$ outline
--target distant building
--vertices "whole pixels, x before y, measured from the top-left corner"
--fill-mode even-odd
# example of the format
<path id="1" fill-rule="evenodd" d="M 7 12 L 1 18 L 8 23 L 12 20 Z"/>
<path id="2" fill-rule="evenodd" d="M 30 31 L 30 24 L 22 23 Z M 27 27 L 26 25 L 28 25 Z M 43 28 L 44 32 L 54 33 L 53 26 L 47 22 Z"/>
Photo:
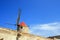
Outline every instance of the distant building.
<path id="1" fill-rule="evenodd" d="M 18 25 L 21 25 L 19 27 L 19 31 L 25 33 L 29 33 L 29 29 L 27 25 L 23 22 L 22 22 Z"/>

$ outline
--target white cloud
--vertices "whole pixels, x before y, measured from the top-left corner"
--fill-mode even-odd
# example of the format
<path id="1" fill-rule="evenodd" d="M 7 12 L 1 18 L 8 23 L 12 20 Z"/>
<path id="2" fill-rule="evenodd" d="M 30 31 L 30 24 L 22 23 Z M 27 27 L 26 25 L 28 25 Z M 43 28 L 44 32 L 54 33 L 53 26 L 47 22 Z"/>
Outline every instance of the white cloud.
<path id="1" fill-rule="evenodd" d="M 49 36 L 56 35 L 60 35 L 60 30 L 59 32 L 60 28 L 60 23 L 59 22 L 55 22 L 53 23 L 43 24 L 39 24 L 31 25 L 30 28 L 30 33 L 43 36 Z"/>

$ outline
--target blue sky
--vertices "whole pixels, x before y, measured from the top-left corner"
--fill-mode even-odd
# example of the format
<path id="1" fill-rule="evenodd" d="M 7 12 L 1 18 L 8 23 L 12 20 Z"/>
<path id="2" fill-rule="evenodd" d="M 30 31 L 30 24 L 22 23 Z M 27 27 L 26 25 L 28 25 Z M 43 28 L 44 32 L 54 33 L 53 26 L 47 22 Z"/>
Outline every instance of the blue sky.
<path id="1" fill-rule="evenodd" d="M 0 0 L 0 25 L 6 28 L 14 29 L 15 30 L 16 28 L 15 26 L 8 25 L 4 23 L 12 23 L 15 24 L 16 23 L 16 19 L 17 19 L 18 8 L 21 8 L 21 10 L 22 12 L 21 12 L 21 20 L 20 21 L 24 21 L 26 24 L 29 25 L 30 31 L 32 31 L 31 33 L 33 33 L 33 34 L 36 33 L 37 35 L 41 35 L 41 36 L 52 36 L 52 35 L 60 35 L 58 34 L 59 32 L 60 25 L 59 24 L 60 24 L 60 0 Z M 56 32 L 52 32 L 52 29 L 51 30 L 48 30 L 48 28 L 50 28 L 50 27 L 54 29 L 53 31 L 56 30 Z M 43 30 L 44 28 L 47 29 L 47 30 Z M 41 29 L 41 27 L 44 27 Z M 53 27 L 51 27 L 52 25 Z M 55 27 L 57 27 L 57 29 Z M 44 34 L 44 32 L 46 33 Z M 40 28 L 40 29 L 37 29 Z M 47 24 L 45 25 L 45 24 Z M 46 25 L 48 25 L 46 26 Z M 49 26 L 47 27 L 47 26 Z M 53 33 L 55 33 L 53 34 Z M 38 26 L 37 25 L 38 25 Z M 41 26 L 42 25 L 42 26 Z M 45 26 L 46 26 L 46 27 Z M 57 27 L 58 26 L 58 27 Z M 38 31 L 39 30 L 39 31 Z M 37 31 L 38 31 L 38 32 Z M 56 34 L 55 34 L 56 33 Z"/>

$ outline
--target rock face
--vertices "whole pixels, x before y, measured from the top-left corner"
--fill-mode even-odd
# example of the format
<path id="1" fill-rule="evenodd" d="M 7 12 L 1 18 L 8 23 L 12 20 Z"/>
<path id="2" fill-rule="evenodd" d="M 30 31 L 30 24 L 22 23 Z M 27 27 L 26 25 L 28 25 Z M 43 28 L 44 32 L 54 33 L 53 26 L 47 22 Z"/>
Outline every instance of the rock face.
<path id="1" fill-rule="evenodd" d="M 60 40 L 60 35 L 56 35 L 58 36 L 51 36 L 47 38 L 50 38 L 56 40 Z"/>
<path id="2" fill-rule="evenodd" d="M 12 30 L 4 28 L 0 28 L 0 39 L 7 40 L 16 40 L 17 35 L 17 31 L 16 30 Z M 20 35 L 19 40 L 54 40 L 52 39 L 47 38 L 34 35 L 28 33 L 20 32 Z"/>
<path id="3" fill-rule="evenodd" d="M 12 31 L 8 29 L 0 28 L 0 40 L 2 38 L 4 40 L 16 40 L 15 38 L 16 36 L 16 32 L 14 36 L 14 31 Z"/>

